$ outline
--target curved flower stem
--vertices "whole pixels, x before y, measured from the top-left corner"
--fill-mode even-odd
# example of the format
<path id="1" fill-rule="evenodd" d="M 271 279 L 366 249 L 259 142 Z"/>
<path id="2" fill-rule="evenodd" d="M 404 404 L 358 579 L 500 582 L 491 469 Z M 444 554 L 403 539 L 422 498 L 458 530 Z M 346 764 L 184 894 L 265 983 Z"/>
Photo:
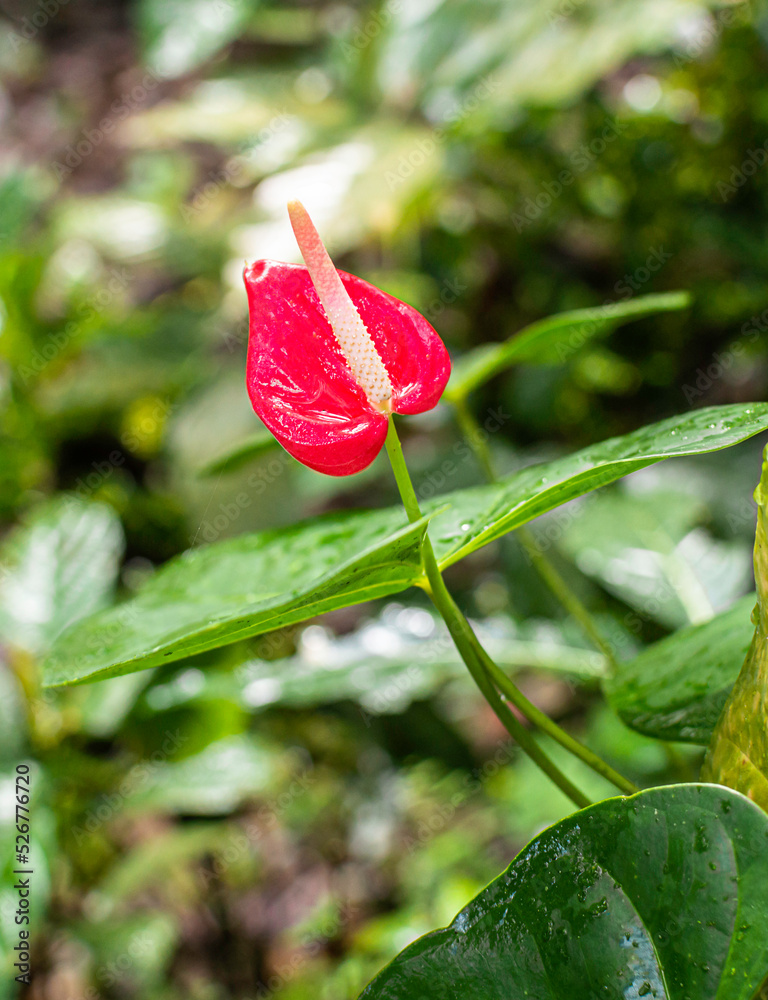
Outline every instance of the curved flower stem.
<path id="1" fill-rule="evenodd" d="M 482 654 L 487 657 L 470 625 L 447 589 L 437 563 L 428 533 L 425 534 L 422 546 L 422 556 L 428 583 L 427 592 L 444 621 L 456 646 L 478 687 L 507 730 L 524 751 L 579 808 L 589 805 L 592 801 L 571 782 L 538 745 L 534 738 L 503 701 L 488 675 Z M 407 468 L 394 424 L 394 419 L 390 418 L 386 445 L 402 501 L 409 520 L 413 523 L 422 517 L 417 497 Z"/>
<path id="2" fill-rule="evenodd" d="M 532 533 L 526 526 L 520 526 L 516 531 L 516 535 L 539 575 L 563 607 L 580 625 L 583 631 L 605 657 L 612 672 L 616 669 L 616 659 L 610 643 L 606 640 L 587 608 L 571 589 L 551 561 L 538 547 Z M 491 454 L 482 431 L 473 415 L 470 411 L 464 398 L 458 398 L 453 403 L 459 425 L 489 481 L 494 483 L 497 479 Z"/>

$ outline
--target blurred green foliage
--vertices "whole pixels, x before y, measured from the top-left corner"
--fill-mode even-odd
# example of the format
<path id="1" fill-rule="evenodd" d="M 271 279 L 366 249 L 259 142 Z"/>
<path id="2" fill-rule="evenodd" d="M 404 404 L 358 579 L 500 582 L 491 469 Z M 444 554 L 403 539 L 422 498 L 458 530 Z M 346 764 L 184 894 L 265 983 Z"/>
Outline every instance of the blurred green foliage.
<path id="1" fill-rule="evenodd" d="M 0 112 L 6 137 L 0 168 L 0 522 L 5 535 L 0 586 L 0 762 L 3 773 L 2 936 L 13 943 L 6 781 L 18 761 L 33 761 L 35 997 L 349 997 L 410 939 L 450 919 L 539 829 L 570 811 L 567 801 L 508 746 L 415 597 L 365 606 L 164 668 L 62 693 L 39 690 L 38 659 L 65 623 L 140 587 L 158 565 L 188 547 L 332 509 L 395 502 L 395 490 L 384 464 L 339 482 L 314 474 L 271 449 L 199 474 L 261 431 L 243 389 L 246 305 L 240 278 L 243 258 L 297 259 L 283 204 L 290 195 L 304 199 L 337 262 L 423 310 L 455 355 L 554 313 L 679 288 L 692 292 L 691 311 L 658 315 L 581 345 L 550 367 L 518 366 L 471 397 L 476 417 L 504 414 L 489 443 L 501 468 L 512 469 L 701 405 L 764 398 L 766 389 L 768 133 L 768 21 L 763 4 L 617 1 L 393 0 L 373 5 L 225 0 L 105 2 L 9 6 L 0 35 Z M 597 614 L 623 659 L 685 622 L 703 620 L 747 591 L 759 441 L 726 453 L 644 472 L 595 500 L 580 519 L 556 510 L 537 527 L 559 568 Z M 524 673 L 520 682 L 536 701 L 643 784 L 694 777 L 697 749 L 648 741 L 628 731 L 593 692 L 601 661 L 558 608 L 515 543 L 508 539 L 452 570 L 452 589 Z M 469 459 L 444 472 L 458 437 L 450 412 L 440 409 L 404 425 L 409 461 L 424 498 L 477 481 L 481 473 Z M 579 780 L 597 797 L 608 790 L 587 774 Z"/>

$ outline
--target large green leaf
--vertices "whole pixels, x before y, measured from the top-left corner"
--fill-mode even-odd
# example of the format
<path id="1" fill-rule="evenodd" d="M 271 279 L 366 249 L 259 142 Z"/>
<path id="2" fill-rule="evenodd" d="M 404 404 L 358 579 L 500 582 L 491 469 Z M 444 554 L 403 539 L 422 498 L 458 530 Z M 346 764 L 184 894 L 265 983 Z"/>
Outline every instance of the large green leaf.
<path id="1" fill-rule="evenodd" d="M 554 315 L 529 325 L 502 343 L 483 345 L 465 354 L 455 365 L 446 395 L 449 400 L 462 398 L 497 374 L 517 363 L 562 364 L 578 350 L 592 339 L 606 335 L 622 323 L 658 313 L 686 308 L 691 297 L 683 291 L 642 296 L 626 301 L 611 302 L 601 306 L 570 311 Z"/>
<path id="2" fill-rule="evenodd" d="M 685 628 L 654 644 L 630 661 L 620 663 L 616 675 L 606 682 L 606 691 L 613 706 L 627 725 L 646 735 L 666 740 L 708 745 L 722 709 L 738 675 L 751 641 L 754 629 L 749 617 L 757 599 L 753 593 L 704 624 Z"/>
<path id="3" fill-rule="evenodd" d="M 326 611 L 397 592 L 412 584 L 420 575 L 420 541 L 427 521 L 408 526 L 398 508 L 379 511 L 329 515 L 285 529 L 240 537 L 185 553 L 158 572 L 135 599 L 95 616 L 68 632 L 44 666 L 48 685 L 64 684 L 122 674 L 221 646 L 247 636 L 275 629 Z"/>
<path id="4" fill-rule="evenodd" d="M 647 790 L 630 798 L 609 799 L 579 812 L 548 829 L 527 846 L 507 870 L 461 911 L 449 927 L 426 936 L 409 946 L 362 993 L 367 1000 L 548 1000 L 654 998 L 666 1000 L 752 1000 L 768 972 L 768 817 L 741 794 L 715 785 L 681 785 Z"/>
<path id="5" fill-rule="evenodd" d="M 66 633 L 46 666 L 46 683 L 61 684 L 125 673 L 203 651 L 332 610 L 406 589 L 420 579 L 419 540 L 423 526 L 406 527 L 400 508 L 339 514 L 269 533 L 243 536 L 187 553 L 158 572 L 136 599 L 87 621 Z M 702 409 L 587 448 L 576 455 L 521 470 L 498 483 L 454 493 L 431 502 L 427 510 L 435 525 L 430 532 L 440 564 L 447 566 L 546 511 L 659 460 L 707 452 L 738 443 L 768 428 L 768 403 Z"/>
<path id="6" fill-rule="evenodd" d="M 258 6 L 257 0 L 240 0 L 236 3 L 226 2 L 210 3 L 205 0 L 194 0 L 188 3 L 177 0 L 141 0 L 134 7 L 145 44 L 145 58 L 151 69 L 165 77 L 175 77 L 194 69 L 239 35 L 253 10 Z"/>

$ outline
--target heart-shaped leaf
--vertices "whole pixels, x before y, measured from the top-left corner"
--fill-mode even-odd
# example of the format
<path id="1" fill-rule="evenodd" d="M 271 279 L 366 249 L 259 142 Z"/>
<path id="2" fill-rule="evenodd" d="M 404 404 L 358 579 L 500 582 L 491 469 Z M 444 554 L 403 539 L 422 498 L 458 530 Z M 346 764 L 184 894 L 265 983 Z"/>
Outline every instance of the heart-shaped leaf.
<path id="1" fill-rule="evenodd" d="M 529 325 L 502 343 L 483 345 L 465 354 L 454 366 L 453 373 L 445 395 L 448 400 L 460 399 L 502 371 L 518 363 L 547 364 L 562 364 L 589 341 L 601 335 L 606 335 L 623 323 L 657 313 L 683 309 L 690 303 L 690 296 L 683 291 L 642 296 L 626 301 L 610 302 L 601 306 L 570 311 L 554 315 Z"/>
<path id="2" fill-rule="evenodd" d="M 708 745 L 719 717 L 744 661 L 754 630 L 750 617 L 756 598 L 753 594 L 742 599 L 731 608 L 703 624 L 683 629 L 649 647 L 632 660 L 620 663 L 615 675 L 605 682 L 606 692 L 612 705 L 627 725 L 643 734 L 665 740 Z"/>
<path id="3" fill-rule="evenodd" d="M 521 852 L 509 868 L 461 911 L 450 926 L 419 939 L 398 956 L 360 995 L 367 1000 L 548 1000 L 654 998 L 662 1000 L 752 1000 L 768 974 L 768 817 L 741 794 L 716 785 L 678 785 L 644 791 L 630 798 L 609 799 L 574 814 L 542 833 Z"/>

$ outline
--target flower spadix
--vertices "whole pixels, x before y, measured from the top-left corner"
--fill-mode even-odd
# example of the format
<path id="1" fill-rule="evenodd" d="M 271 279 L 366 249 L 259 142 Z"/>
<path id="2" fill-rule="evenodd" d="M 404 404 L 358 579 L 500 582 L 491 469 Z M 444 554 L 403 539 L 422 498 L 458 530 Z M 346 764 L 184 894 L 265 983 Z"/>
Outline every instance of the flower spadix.
<path id="1" fill-rule="evenodd" d="M 432 409 L 438 402 L 450 375 L 450 361 L 444 345 L 433 328 L 416 310 L 359 278 L 336 269 L 304 207 L 298 201 L 289 204 L 289 217 L 306 266 L 261 260 L 245 267 L 244 278 L 249 301 L 250 327 L 246 384 L 251 401 L 258 416 L 290 454 L 312 469 L 332 475 L 348 475 L 369 466 L 384 444 L 390 413 L 413 414 Z"/>

